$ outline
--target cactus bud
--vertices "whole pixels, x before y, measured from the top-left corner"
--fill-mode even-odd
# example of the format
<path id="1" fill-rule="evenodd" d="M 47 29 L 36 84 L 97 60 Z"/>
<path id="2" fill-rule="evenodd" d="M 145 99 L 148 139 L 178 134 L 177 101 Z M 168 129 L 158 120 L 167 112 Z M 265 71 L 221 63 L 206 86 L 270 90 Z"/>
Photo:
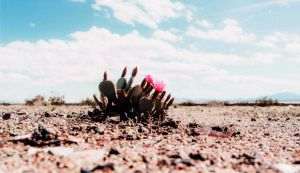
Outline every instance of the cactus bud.
<path id="1" fill-rule="evenodd" d="M 138 67 L 135 67 L 132 72 L 132 77 L 135 77 L 136 76 L 138 71 Z"/>
<path id="2" fill-rule="evenodd" d="M 159 99 L 159 101 L 161 101 L 165 95 L 166 93 L 166 91 L 164 91 L 160 94 Z"/>
<path id="3" fill-rule="evenodd" d="M 141 83 L 141 87 L 144 89 L 146 86 L 146 79 L 144 78 Z"/>
<path id="4" fill-rule="evenodd" d="M 103 81 L 106 81 L 107 79 L 107 72 L 105 71 L 103 75 Z"/>
<path id="5" fill-rule="evenodd" d="M 139 68 L 135 67 L 132 72 L 132 75 L 129 80 L 125 89 L 126 91 L 130 91 L 128 90 L 130 89 L 134 79 L 138 71 L 138 69 Z"/>
<path id="6" fill-rule="evenodd" d="M 165 101 L 164 100 L 164 104 L 165 106 L 171 97 L 171 95 L 169 93 L 168 95 Z"/>
<path id="7" fill-rule="evenodd" d="M 173 104 L 174 100 L 174 98 L 172 98 L 168 103 L 166 106 L 166 109 L 170 108 L 168 107 L 171 106 Z"/>
<path id="8" fill-rule="evenodd" d="M 127 72 L 127 67 L 123 67 L 125 68 L 123 69 L 121 77 L 124 78 Z"/>

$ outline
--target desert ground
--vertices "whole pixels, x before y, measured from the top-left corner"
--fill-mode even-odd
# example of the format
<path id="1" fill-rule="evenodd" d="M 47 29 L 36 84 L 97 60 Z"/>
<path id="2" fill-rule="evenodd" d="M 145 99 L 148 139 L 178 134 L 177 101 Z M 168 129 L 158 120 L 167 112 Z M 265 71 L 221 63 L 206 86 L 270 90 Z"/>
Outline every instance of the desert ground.
<path id="1" fill-rule="evenodd" d="M 96 172 L 130 172 L 139 173 L 162 172 L 215 172 L 226 173 L 232 172 L 293 173 L 300 172 L 300 107 L 288 106 L 261 107 L 249 106 L 192 106 L 188 107 L 174 106 L 169 111 L 169 119 L 159 124 L 143 124 L 132 122 L 119 122 L 118 118 L 112 118 L 105 121 L 96 121 L 91 117 L 93 108 L 86 106 L 18 106 L 0 106 L 0 173 L 63 172 L 87 173 Z"/>

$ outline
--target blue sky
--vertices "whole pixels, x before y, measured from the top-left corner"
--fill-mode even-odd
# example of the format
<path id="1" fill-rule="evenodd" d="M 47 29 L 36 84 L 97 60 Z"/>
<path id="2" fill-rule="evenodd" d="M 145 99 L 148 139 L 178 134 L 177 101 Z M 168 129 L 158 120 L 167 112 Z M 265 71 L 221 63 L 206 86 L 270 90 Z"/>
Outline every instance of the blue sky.
<path id="1" fill-rule="evenodd" d="M 89 96 L 97 91 L 97 86 L 101 73 L 105 70 L 109 70 L 111 79 L 117 79 L 122 66 L 127 66 L 131 68 L 137 65 L 140 69 L 140 77 L 150 72 L 157 78 L 166 82 L 169 90 L 178 98 L 201 99 L 217 99 L 248 98 L 285 91 L 300 93 L 300 79 L 299 75 L 300 55 L 300 25 L 298 21 L 300 17 L 300 0 L 245 0 L 241 1 L 229 0 L 222 2 L 218 0 L 186 0 L 182 1 L 132 0 L 0 0 L 0 101 L 9 101 L 20 102 L 37 94 L 50 95 L 65 95 L 67 100 L 76 101 Z"/>

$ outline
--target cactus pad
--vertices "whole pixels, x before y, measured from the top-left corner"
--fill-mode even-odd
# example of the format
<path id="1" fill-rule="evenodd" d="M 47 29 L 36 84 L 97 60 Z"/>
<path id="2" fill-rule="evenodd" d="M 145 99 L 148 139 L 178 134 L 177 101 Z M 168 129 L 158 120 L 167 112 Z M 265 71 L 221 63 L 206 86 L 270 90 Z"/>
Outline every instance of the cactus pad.
<path id="1" fill-rule="evenodd" d="M 143 93 L 143 91 L 140 85 L 137 85 L 131 89 L 129 96 L 129 100 L 130 100 L 132 104 L 137 105 L 139 100 Z"/>
<path id="2" fill-rule="evenodd" d="M 108 98 L 109 102 L 112 102 L 116 100 L 116 90 L 114 85 L 112 81 L 106 80 L 104 81 L 102 81 L 99 85 L 99 90 L 101 93 L 102 94 Z"/>
<path id="3" fill-rule="evenodd" d="M 153 108 L 154 108 L 154 102 L 152 100 L 145 97 L 143 97 L 139 100 L 138 109 L 140 113 L 151 113 Z"/>
<path id="4" fill-rule="evenodd" d="M 122 78 L 118 78 L 120 79 L 118 80 L 116 86 L 117 84 L 117 89 L 125 89 L 127 85 L 127 82 L 125 78 L 124 77 L 120 77 Z"/>

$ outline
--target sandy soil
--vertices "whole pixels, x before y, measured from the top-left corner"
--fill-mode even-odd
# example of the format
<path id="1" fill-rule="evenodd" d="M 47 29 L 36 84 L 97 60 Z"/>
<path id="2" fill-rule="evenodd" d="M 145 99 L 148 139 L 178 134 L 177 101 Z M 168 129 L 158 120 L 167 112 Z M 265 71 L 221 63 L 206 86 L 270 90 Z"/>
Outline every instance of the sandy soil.
<path id="1" fill-rule="evenodd" d="M 131 122 L 121 123 L 116 119 L 111 119 L 105 122 L 94 122 L 87 112 L 93 108 L 80 106 L 44 107 L 9 106 L 0 106 L 0 172 L 80 172 L 84 173 L 97 172 L 185 172 L 274 172 L 293 173 L 300 172 L 300 107 L 184 107 L 172 108 L 169 112 L 169 117 L 173 119 L 158 125 L 152 124 L 142 125 Z"/>

